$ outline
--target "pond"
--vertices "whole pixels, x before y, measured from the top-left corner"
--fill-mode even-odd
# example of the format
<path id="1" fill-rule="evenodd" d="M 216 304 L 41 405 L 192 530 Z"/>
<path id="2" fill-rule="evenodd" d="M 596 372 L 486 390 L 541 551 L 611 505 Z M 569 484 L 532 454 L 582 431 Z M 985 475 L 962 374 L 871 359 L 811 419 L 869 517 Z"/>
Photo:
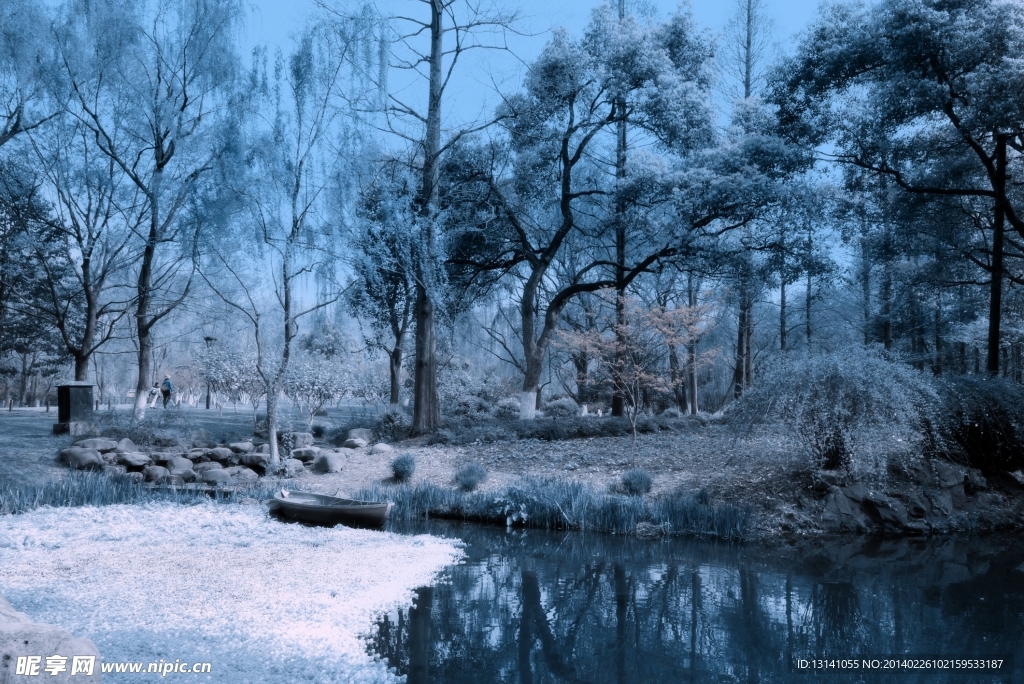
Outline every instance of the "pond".
<path id="1" fill-rule="evenodd" d="M 1013 661 L 1024 664 L 1024 549 L 1007 537 L 923 539 L 853 538 L 780 549 L 679 540 L 646 541 L 634 538 L 497 529 L 426 522 L 413 531 L 459 537 L 466 543 L 467 562 L 450 568 L 437 584 L 417 590 L 413 608 L 382 617 L 376 624 L 368 647 L 413 684 L 501 682 L 536 684 L 547 682 L 637 683 L 652 682 L 1018 682 Z M 966 671 L 956 659 L 995 660 L 994 669 Z"/>

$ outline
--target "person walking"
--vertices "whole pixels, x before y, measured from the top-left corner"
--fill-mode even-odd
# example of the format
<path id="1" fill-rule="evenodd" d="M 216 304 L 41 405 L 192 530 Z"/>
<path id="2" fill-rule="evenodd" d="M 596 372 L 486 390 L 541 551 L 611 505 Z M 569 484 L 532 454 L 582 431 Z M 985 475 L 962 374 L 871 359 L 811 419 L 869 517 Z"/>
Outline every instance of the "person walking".
<path id="1" fill-rule="evenodd" d="M 169 376 L 166 374 L 161 385 L 161 391 L 163 398 L 163 406 L 166 410 L 169 401 L 173 392 L 173 386 Z"/>

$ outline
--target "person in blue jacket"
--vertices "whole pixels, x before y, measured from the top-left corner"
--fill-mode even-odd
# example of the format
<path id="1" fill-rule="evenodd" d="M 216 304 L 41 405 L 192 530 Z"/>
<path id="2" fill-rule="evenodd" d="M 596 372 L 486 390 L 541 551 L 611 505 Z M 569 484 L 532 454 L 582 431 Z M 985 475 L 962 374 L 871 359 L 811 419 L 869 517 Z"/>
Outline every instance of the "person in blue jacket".
<path id="1" fill-rule="evenodd" d="M 169 401 L 173 392 L 173 386 L 171 381 L 169 375 L 165 375 L 164 379 L 161 385 L 161 391 L 163 399 L 163 405 L 166 410 Z"/>

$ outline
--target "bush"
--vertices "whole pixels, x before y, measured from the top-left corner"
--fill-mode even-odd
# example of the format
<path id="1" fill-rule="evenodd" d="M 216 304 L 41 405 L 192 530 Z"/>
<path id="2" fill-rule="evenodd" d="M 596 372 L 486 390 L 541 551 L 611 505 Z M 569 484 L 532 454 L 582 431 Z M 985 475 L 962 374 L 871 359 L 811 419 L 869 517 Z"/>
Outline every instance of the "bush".
<path id="1" fill-rule="evenodd" d="M 887 473 L 890 465 L 919 458 L 933 437 L 933 428 L 939 415 L 939 396 L 929 378 L 879 349 L 856 346 L 837 352 L 812 355 L 788 355 L 763 370 L 756 385 L 743 394 L 730 413 L 729 420 L 739 426 L 783 426 L 795 432 L 815 468 L 848 470 L 854 473 L 881 477 Z"/>
<path id="2" fill-rule="evenodd" d="M 459 487 L 463 491 L 470 492 L 475 490 L 479 484 L 486 480 L 487 474 L 485 469 L 479 463 L 471 462 L 460 467 L 455 473 L 454 478 Z"/>
<path id="3" fill-rule="evenodd" d="M 446 411 L 449 415 L 471 419 L 485 419 L 489 417 L 493 406 L 487 401 L 479 396 L 469 395 L 465 395 L 457 398 Z"/>
<path id="4" fill-rule="evenodd" d="M 644 469 L 634 468 L 626 471 L 622 476 L 621 481 L 621 486 L 624 493 L 631 496 L 640 496 L 649 492 L 651 489 L 653 482 L 651 475 Z"/>
<path id="5" fill-rule="evenodd" d="M 415 470 L 415 458 L 410 454 L 404 454 L 395 458 L 391 463 L 391 467 L 393 478 L 396 482 L 406 482 L 410 480 Z"/>
<path id="6" fill-rule="evenodd" d="M 130 410 L 126 411 L 113 409 L 94 414 L 94 422 L 100 435 L 117 440 L 128 438 L 134 443 L 140 446 L 178 446 L 179 441 L 184 444 L 191 440 L 191 436 L 197 431 L 197 427 L 191 420 L 189 412 L 178 410 L 148 409 L 144 419 L 140 421 L 135 420 Z"/>
<path id="7" fill-rule="evenodd" d="M 500 400 L 495 405 L 492 414 L 495 418 L 502 419 L 513 419 L 518 418 L 520 411 L 520 400 L 512 397 L 508 397 Z"/>
<path id="8" fill-rule="evenodd" d="M 580 415 L 580 407 L 574 400 L 568 397 L 563 397 L 548 402 L 544 405 L 543 409 L 546 416 L 564 418 L 568 418 L 575 417 Z"/>
<path id="9" fill-rule="evenodd" d="M 411 418 L 406 412 L 396 407 L 391 407 L 384 414 L 374 427 L 374 434 L 381 440 L 387 442 L 399 441 L 408 437 L 412 424 Z"/>
<path id="10" fill-rule="evenodd" d="M 944 379 L 938 383 L 942 399 L 942 415 L 936 430 L 935 450 L 957 461 L 964 462 L 987 473 L 1011 472 L 1024 467 L 1024 387 L 1004 379 L 979 376 L 961 376 Z"/>
<path id="11" fill-rule="evenodd" d="M 326 431 L 326 427 L 321 424 L 313 424 L 311 428 L 311 433 L 315 439 L 323 439 Z"/>

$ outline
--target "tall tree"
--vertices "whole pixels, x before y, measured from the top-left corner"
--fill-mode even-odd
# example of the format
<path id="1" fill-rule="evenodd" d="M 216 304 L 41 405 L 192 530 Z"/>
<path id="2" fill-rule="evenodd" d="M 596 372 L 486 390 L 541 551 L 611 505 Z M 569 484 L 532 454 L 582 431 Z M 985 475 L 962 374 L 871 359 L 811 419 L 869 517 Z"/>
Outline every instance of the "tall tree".
<path id="1" fill-rule="evenodd" d="M 938 197 L 985 198 L 990 204 L 989 305 L 987 370 L 998 374 L 1007 222 L 1016 235 L 1024 237 L 1023 198 L 1008 180 L 1021 165 L 1024 148 L 1024 100 L 1018 96 L 1024 84 L 1024 8 L 1020 4 L 985 0 L 887 0 L 875 5 L 829 5 L 801 43 L 796 55 L 784 63 L 774 78 L 773 98 L 781 106 L 783 122 L 794 136 L 810 144 L 833 144 L 835 150 L 821 155 L 884 176 L 909 193 Z"/>
<path id="2" fill-rule="evenodd" d="M 138 347 L 138 374 L 134 412 L 136 418 L 144 417 L 149 381 L 154 328 L 187 298 L 192 277 L 180 278 L 181 265 L 191 264 L 192 250 L 180 244 L 199 223 L 183 221 L 183 211 L 199 185 L 233 141 L 222 130 L 233 118 L 231 98 L 237 72 L 234 32 L 242 15 L 238 0 L 177 0 L 167 3 L 138 0 L 127 3 L 103 0 L 96 2 L 70 2 L 64 9 L 63 23 L 57 28 L 58 50 L 62 84 L 71 102 L 66 111 L 89 129 L 98 151 L 110 159 L 136 187 L 145 200 L 145 221 L 135 282 L 135 337 Z"/>

